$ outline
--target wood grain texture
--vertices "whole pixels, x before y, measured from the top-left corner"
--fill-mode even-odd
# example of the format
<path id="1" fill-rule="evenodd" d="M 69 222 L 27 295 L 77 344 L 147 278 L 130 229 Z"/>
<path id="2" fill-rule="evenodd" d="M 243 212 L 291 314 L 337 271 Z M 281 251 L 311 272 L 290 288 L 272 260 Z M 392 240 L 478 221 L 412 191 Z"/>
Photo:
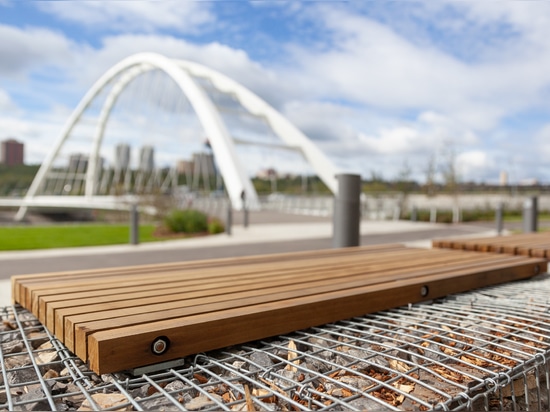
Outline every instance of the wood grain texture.
<path id="1" fill-rule="evenodd" d="M 68 348 L 88 363 L 96 373 L 108 373 L 155 363 L 339 320 L 493 284 L 526 278 L 547 270 L 545 259 L 459 250 L 406 248 L 400 245 L 380 245 L 375 246 L 153 265 L 12 277 L 13 299 L 33 312 Z M 160 336 L 170 341 L 168 350 L 161 355 L 153 354 L 152 343 Z"/>

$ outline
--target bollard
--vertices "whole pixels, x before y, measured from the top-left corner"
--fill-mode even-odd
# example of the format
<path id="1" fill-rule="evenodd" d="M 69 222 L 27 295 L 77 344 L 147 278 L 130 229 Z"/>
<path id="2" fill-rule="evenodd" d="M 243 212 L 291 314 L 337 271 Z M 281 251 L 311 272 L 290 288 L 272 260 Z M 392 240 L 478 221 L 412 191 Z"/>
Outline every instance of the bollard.
<path id="1" fill-rule="evenodd" d="M 523 232 L 526 233 L 537 232 L 538 228 L 538 200 L 536 196 L 532 197 L 524 201 L 523 210 Z"/>
<path id="2" fill-rule="evenodd" d="M 360 202 L 361 180 L 359 175 L 347 174 L 340 174 L 336 176 L 338 183 L 338 193 L 335 198 L 333 220 L 333 247 L 336 248 L 359 246 L 360 212 Z"/>
<path id="3" fill-rule="evenodd" d="M 497 235 L 501 236 L 503 229 L 503 203 L 499 202 L 497 205 L 495 212 L 495 217 L 496 229 Z"/>
<path id="4" fill-rule="evenodd" d="M 245 205 L 243 208 L 243 215 L 244 213 L 243 220 L 243 224 L 244 228 L 248 228 L 249 224 L 249 211 L 247 207 Z"/>
<path id="5" fill-rule="evenodd" d="M 226 218 L 225 232 L 227 235 L 231 235 L 232 227 L 232 207 L 231 202 L 228 202 Z"/>
<path id="6" fill-rule="evenodd" d="M 416 222 L 418 218 L 418 212 L 416 206 L 413 206 L 411 211 L 411 215 L 410 220 L 414 222 Z"/>
<path id="7" fill-rule="evenodd" d="M 248 221 L 249 217 L 249 216 L 246 199 L 246 192 L 243 190 L 241 193 L 242 204 L 243 214 L 243 224 L 244 228 L 247 228 L 249 223 Z"/>
<path id="8" fill-rule="evenodd" d="M 533 233 L 538 231 L 538 198 L 537 196 L 533 196 L 530 200 L 531 200 L 532 220 L 531 225 Z"/>
<path id="9" fill-rule="evenodd" d="M 139 244 L 139 217 L 138 208 L 136 204 L 132 204 L 130 210 L 130 236 L 129 243 L 133 245 Z"/>
<path id="10" fill-rule="evenodd" d="M 454 205 L 452 211 L 452 222 L 454 223 L 458 223 L 461 221 L 460 214 L 460 209 L 458 205 Z"/>
<path id="11" fill-rule="evenodd" d="M 396 221 L 400 220 L 401 213 L 401 209 L 399 205 L 398 205 L 394 207 L 393 220 Z"/>
<path id="12" fill-rule="evenodd" d="M 432 223 L 436 223 L 437 221 L 437 209 L 436 207 L 432 207 L 430 210 L 430 222 Z"/>

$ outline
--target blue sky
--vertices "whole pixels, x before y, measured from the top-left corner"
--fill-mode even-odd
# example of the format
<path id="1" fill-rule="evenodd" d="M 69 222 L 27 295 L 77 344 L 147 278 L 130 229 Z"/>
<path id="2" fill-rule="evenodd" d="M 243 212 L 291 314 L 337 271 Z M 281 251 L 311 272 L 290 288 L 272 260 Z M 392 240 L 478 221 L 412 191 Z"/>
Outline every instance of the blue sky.
<path id="1" fill-rule="evenodd" d="M 314 141 L 339 166 L 368 178 L 373 172 L 393 180 L 408 166 L 417 180 L 424 181 L 429 160 L 434 158 L 441 169 L 453 152 L 462 180 L 497 182 L 501 171 L 506 171 L 513 183 L 534 179 L 550 183 L 550 9 L 550 1 L 462 0 L 252 1 L 51 1 L 0 0 L 0 139 L 14 137 L 27 143 L 27 162 L 40 162 L 51 148 L 69 114 L 94 81 L 115 63 L 134 53 L 149 51 L 202 63 L 234 78 L 273 105 Z"/>

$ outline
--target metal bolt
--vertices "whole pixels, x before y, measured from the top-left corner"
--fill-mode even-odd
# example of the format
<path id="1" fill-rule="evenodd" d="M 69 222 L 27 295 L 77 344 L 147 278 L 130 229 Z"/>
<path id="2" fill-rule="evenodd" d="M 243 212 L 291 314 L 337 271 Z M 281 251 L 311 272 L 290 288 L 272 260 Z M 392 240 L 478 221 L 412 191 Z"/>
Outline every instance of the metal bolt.
<path id="1" fill-rule="evenodd" d="M 428 295 L 429 291 L 429 290 L 428 286 L 425 285 L 421 287 L 420 292 L 421 296 L 424 297 Z"/>
<path id="2" fill-rule="evenodd" d="M 163 336 L 161 337 L 157 337 L 153 342 L 151 346 L 151 348 L 152 352 L 156 355 L 161 355 L 165 353 L 168 350 L 169 346 L 169 341 L 167 337 Z"/>

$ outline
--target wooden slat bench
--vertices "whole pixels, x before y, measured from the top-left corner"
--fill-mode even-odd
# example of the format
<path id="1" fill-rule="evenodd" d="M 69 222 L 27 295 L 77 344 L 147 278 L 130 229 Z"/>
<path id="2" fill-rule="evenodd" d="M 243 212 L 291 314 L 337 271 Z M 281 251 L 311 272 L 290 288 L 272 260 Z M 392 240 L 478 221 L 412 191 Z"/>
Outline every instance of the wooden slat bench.
<path id="1" fill-rule="evenodd" d="M 73 352 L 88 363 L 96 373 L 105 373 L 134 368 L 339 320 L 493 284 L 526 278 L 547 270 L 546 260 L 523 257 L 438 249 L 434 250 L 406 248 L 400 245 L 376 246 L 154 265 L 21 276 L 12 277 L 13 300 L 33 312 L 46 327 Z"/>
<path id="2" fill-rule="evenodd" d="M 539 233 L 533 233 L 517 234 L 506 236 L 491 237 L 467 239 L 441 239 L 431 241 L 434 248 L 445 248 L 486 252 L 494 252 L 537 257 L 550 259 L 550 232 L 541 232 Z"/>

